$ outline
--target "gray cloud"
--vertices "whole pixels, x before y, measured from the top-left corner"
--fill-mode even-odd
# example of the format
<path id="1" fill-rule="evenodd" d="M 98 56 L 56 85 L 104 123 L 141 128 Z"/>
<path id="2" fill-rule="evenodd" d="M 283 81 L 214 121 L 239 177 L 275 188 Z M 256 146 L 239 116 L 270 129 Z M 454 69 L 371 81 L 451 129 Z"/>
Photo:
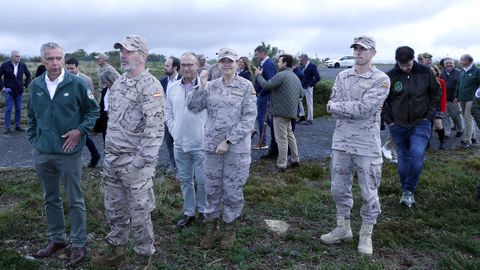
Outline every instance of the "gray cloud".
<path id="1" fill-rule="evenodd" d="M 203 52 L 212 57 L 218 48 L 229 45 L 234 46 L 244 54 L 252 51 L 262 40 L 288 50 L 292 53 L 303 52 L 325 56 L 339 55 L 350 52 L 349 45 L 354 36 L 382 32 L 381 36 L 374 36 L 378 40 L 387 40 L 392 36 L 409 34 L 407 33 L 393 33 L 388 29 L 426 20 L 456 4 L 451 1 L 435 0 L 419 4 L 412 1 L 399 1 L 394 5 L 369 5 L 368 0 L 364 5 L 341 0 L 337 6 L 330 3 L 326 9 L 321 1 L 295 1 L 306 6 L 300 9 L 282 3 L 294 4 L 294 2 L 280 1 L 275 7 L 270 5 L 275 2 L 259 3 L 252 1 L 193 2 L 181 0 L 167 5 L 145 1 L 136 6 L 129 6 L 128 2 L 117 1 L 113 2 L 68 1 L 57 4 L 52 1 L 35 2 L 31 4 L 6 2 L 3 10 L 21 9 L 25 15 L 19 21 L 17 12 L 6 12 L 1 19 L 8 24 L 0 30 L 0 35 L 11 35 L 22 44 L 29 44 L 19 49 L 28 55 L 38 55 L 38 49 L 42 43 L 52 40 L 62 43 L 68 52 L 81 48 L 89 52 L 113 50 L 113 44 L 127 34 L 137 33 L 146 37 L 154 53 L 173 54 L 190 50 Z M 454 35 L 458 39 L 465 40 L 465 43 L 480 44 L 479 36 L 460 29 L 433 41 L 440 45 L 449 44 L 448 36 Z M 0 52 L 8 52 L 12 49 L 0 44 Z M 301 36 L 303 32 L 309 38 Z M 396 48 L 384 48 L 391 51 Z"/>

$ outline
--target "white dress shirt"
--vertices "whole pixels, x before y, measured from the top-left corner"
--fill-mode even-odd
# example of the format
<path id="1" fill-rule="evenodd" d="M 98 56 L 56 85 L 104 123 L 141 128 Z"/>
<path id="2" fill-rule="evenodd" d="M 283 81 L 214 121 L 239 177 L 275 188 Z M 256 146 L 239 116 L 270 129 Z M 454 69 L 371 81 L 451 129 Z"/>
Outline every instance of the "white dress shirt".
<path id="1" fill-rule="evenodd" d="M 51 99 L 53 99 L 54 95 L 59 84 L 64 80 L 65 72 L 63 68 L 62 69 L 61 73 L 59 77 L 53 81 L 50 80 L 48 76 L 48 72 L 45 76 L 45 79 L 46 85 L 48 89 Z"/>

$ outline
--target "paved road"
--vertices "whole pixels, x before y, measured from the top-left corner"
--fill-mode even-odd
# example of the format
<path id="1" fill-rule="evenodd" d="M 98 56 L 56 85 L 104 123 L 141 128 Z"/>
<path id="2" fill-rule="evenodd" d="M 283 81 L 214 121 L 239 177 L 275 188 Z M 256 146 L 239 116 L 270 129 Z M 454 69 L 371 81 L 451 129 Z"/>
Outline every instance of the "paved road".
<path id="1" fill-rule="evenodd" d="M 335 79 L 339 72 L 340 72 L 346 69 L 347 68 L 334 68 L 320 67 L 318 68 L 320 76 L 322 79 L 323 80 L 335 80 Z M 382 71 L 385 72 L 389 71 L 393 66 L 394 65 L 381 65 L 377 66 L 377 68 Z"/>
<path id="2" fill-rule="evenodd" d="M 336 121 L 330 117 L 315 118 L 312 126 L 298 125 L 295 132 L 299 151 L 302 160 L 320 160 L 329 156 L 331 152 L 331 140 Z M 1 151 L 0 162 L 0 168 L 19 167 L 29 167 L 33 166 L 32 157 L 31 153 L 32 149 L 26 137 L 26 133 L 13 133 L 6 135 L 2 133 L 0 136 L 0 147 Z M 163 168 L 168 161 L 168 153 L 164 144 L 160 150 L 159 166 Z M 457 148 L 460 143 L 460 139 L 454 138 L 450 138 L 446 144 L 446 148 Z M 103 144 L 101 135 L 97 135 L 92 137 L 100 151 L 103 152 Z M 252 153 L 252 160 L 258 160 L 262 154 L 266 153 L 267 150 L 254 150 Z M 438 141 L 436 133 L 432 134 L 431 149 L 438 149 Z M 87 165 L 90 159 L 90 155 L 86 147 L 83 152 L 83 163 Z M 387 132 L 383 131 L 381 136 L 384 138 Z M 254 142 L 257 142 L 255 137 Z"/>
<path id="3" fill-rule="evenodd" d="M 297 125 L 296 131 L 299 150 L 301 154 L 301 158 L 307 160 L 321 159 L 328 156 L 330 152 L 331 138 L 335 123 L 332 118 L 319 118 L 314 120 L 314 124 L 309 126 L 301 125 Z M 13 133 L 6 135 L 2 133 L 0 136 L 0 148 L 2 152 L 0 159 L 0 168 L 13 167 L 29 167 L 33 166 L 32 157 L 32 148 L 28 141 L 25 133 Z M 166 148 L 163 143 L 160 152 L 159 165 L 164 166 L 168 161 L 168 156 Z M 92 137 L 100 152 L 103 152 L 103 144 L 101 135 L 97 135 Z M 266 152 L 266 150 L 254 150 L 252 153 L 252 158 L 257 161 L 260 156 Z M 86 147 L 83 152 L 83 163 L 87 165 L 90 159 L 90 155 Z"/>
<path id="4" fill-rule="evenodd" d="M 297 125 L 297 129 L 295 133 L 300 154 L 302 160 L 321 160 L 330 155 L 331 140 L 335 123 L 334 119 L 327 117 L 315 118 L 313 125 L 308 126 L 302 125 Z M 29 167 L 33 166 L 32 160 L 31 147 L 26 138 L 26 134 L 22 133 L 14 133 L 6 135 L 0 132 L 0 168 L 17 167 Z M 333 80 L 342 69 L 338 69 L 322 67 L 318 69 L 323 79 Z M 168 156 L 166 148 L 163 144 L 160 151 L 159 165 L 163 167 L 168 161 Z M 458 147 L 460 139 L 452 138 L 447 141 L 446 147 L 451 148 Z M 101 136 L 97 135 L 92 137 L 100 151 L 103 152 L 103 144 Z M 266 150 L 257 150 L 252 152 L 252 160 L 258 160 L 262 154 L 266 153 Z M 83 161 L 85 165 L 89 163 L 90 155 L 85 147 L 83 154 Z M 432 148 L 436 149 L 438 146 L 438 140 L 436 134 L 432 134 Z M 377 67 L 385 72 L 391 69 L 393 65 L 381 66 Z M 385 132 L 382 132 L 382 137 L 385 137 Z"/>

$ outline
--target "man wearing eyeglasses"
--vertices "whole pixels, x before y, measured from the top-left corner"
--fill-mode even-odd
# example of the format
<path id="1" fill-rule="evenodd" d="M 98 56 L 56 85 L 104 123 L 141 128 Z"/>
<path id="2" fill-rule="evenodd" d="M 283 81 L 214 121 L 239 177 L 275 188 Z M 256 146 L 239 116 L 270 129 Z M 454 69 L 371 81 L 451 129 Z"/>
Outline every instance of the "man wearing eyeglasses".
<path id="1" fill-rule="evenodd" d="M 395 67 L 387 73 L 391 80 L 391 86 L 390 93 L 384 105 L 382 115 L 382 119 L 388 124 L 393 139 L 397 145 L 398 157 L 398 172 L 403 192 L 400 201 L 400 203 L 410 207 L 415 204 L 414 195 L 419 178 L 423 168 L 424 159 L 424 155 L 431 133 L 435 112 L 439 107 L 439 102 L 441 93 L 440 86 L 433 73 L 429 67 L 417 63 L 414 59 L 414 50 L 407 46 L 397 47 L 395 58 L 397 62 Z"/>
<path id="2" fill-rule="evenodd" d="M 198 71 L 199 68 L 197 56 L 190 52 L 183 54 L 180 60 L 180 64 L 183 75 L 182 79 L 175 81 L 168 87 L 166 109 L 165 108 L 166 124 L 174 140 L 174 156 L 177 167 L 177 175 L 180 181 L 183 198 L 183 214 L 181 219 L 177 223 L 177 227 L 181 229 L 190 224 L 195 220 L 195 213 L 198 212 L 199 218 L 204 220 L 204 213 L 207 207 L 206 188 L 204 169 L 204 156 L 203 143 L 205 126 L 207 119 L 207 111 L 193 112 L 188 109 L 186 101 L 188 93 L 189 93 L 199 86 Z M 197 190 L 195 190 L 194 178 L 197 180 Z"/>
<path id="3" fill-rule="evenodd" d="M 376 42 L 372 37 L 366 36 L 355 37 L 352 47 L 355 60 L 355 66 L 340 73 L 335 80 L 330 99 L 327 105 L 327 110 L 337 120 L 332 142 L 331 175 L 331 190 L 336 206 L 336 216 L 337 226 L 330 232 L 321 236 L 321 242 L 328 244 L 333 244 L 353 239 L 350 223 L 350 215 L 353 205 L 352 182 L 353 174 L 357 173 L 362 200 L 362 206 L 360 212 L 362 219 L 362 224 L 359 236 L 358 253 L 372 256 L 373 250 L 371 237 L 374 225 L 381 211 L 378 195 L 378 189 L 381 179 L 381 173 L 382 159 L 380 133 L 380 120 L 382 105 L 389 92 L 390 82 L 387 75 L 372 65 L 372 59 L 376 53 Z"/>

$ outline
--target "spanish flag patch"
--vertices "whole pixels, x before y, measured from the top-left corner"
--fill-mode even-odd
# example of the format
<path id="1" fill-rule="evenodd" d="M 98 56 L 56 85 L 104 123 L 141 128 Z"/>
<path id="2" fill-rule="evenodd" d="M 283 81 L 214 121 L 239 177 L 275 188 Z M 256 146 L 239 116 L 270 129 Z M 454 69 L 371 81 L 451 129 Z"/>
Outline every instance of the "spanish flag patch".
<path id="1" fill-rule="evenodd" d="M 163 96 L 163 93 L 159 91 L 160 92 L 156 92 L 152 95 L 156 98 L 160 98 L 159 97 Z"/>

